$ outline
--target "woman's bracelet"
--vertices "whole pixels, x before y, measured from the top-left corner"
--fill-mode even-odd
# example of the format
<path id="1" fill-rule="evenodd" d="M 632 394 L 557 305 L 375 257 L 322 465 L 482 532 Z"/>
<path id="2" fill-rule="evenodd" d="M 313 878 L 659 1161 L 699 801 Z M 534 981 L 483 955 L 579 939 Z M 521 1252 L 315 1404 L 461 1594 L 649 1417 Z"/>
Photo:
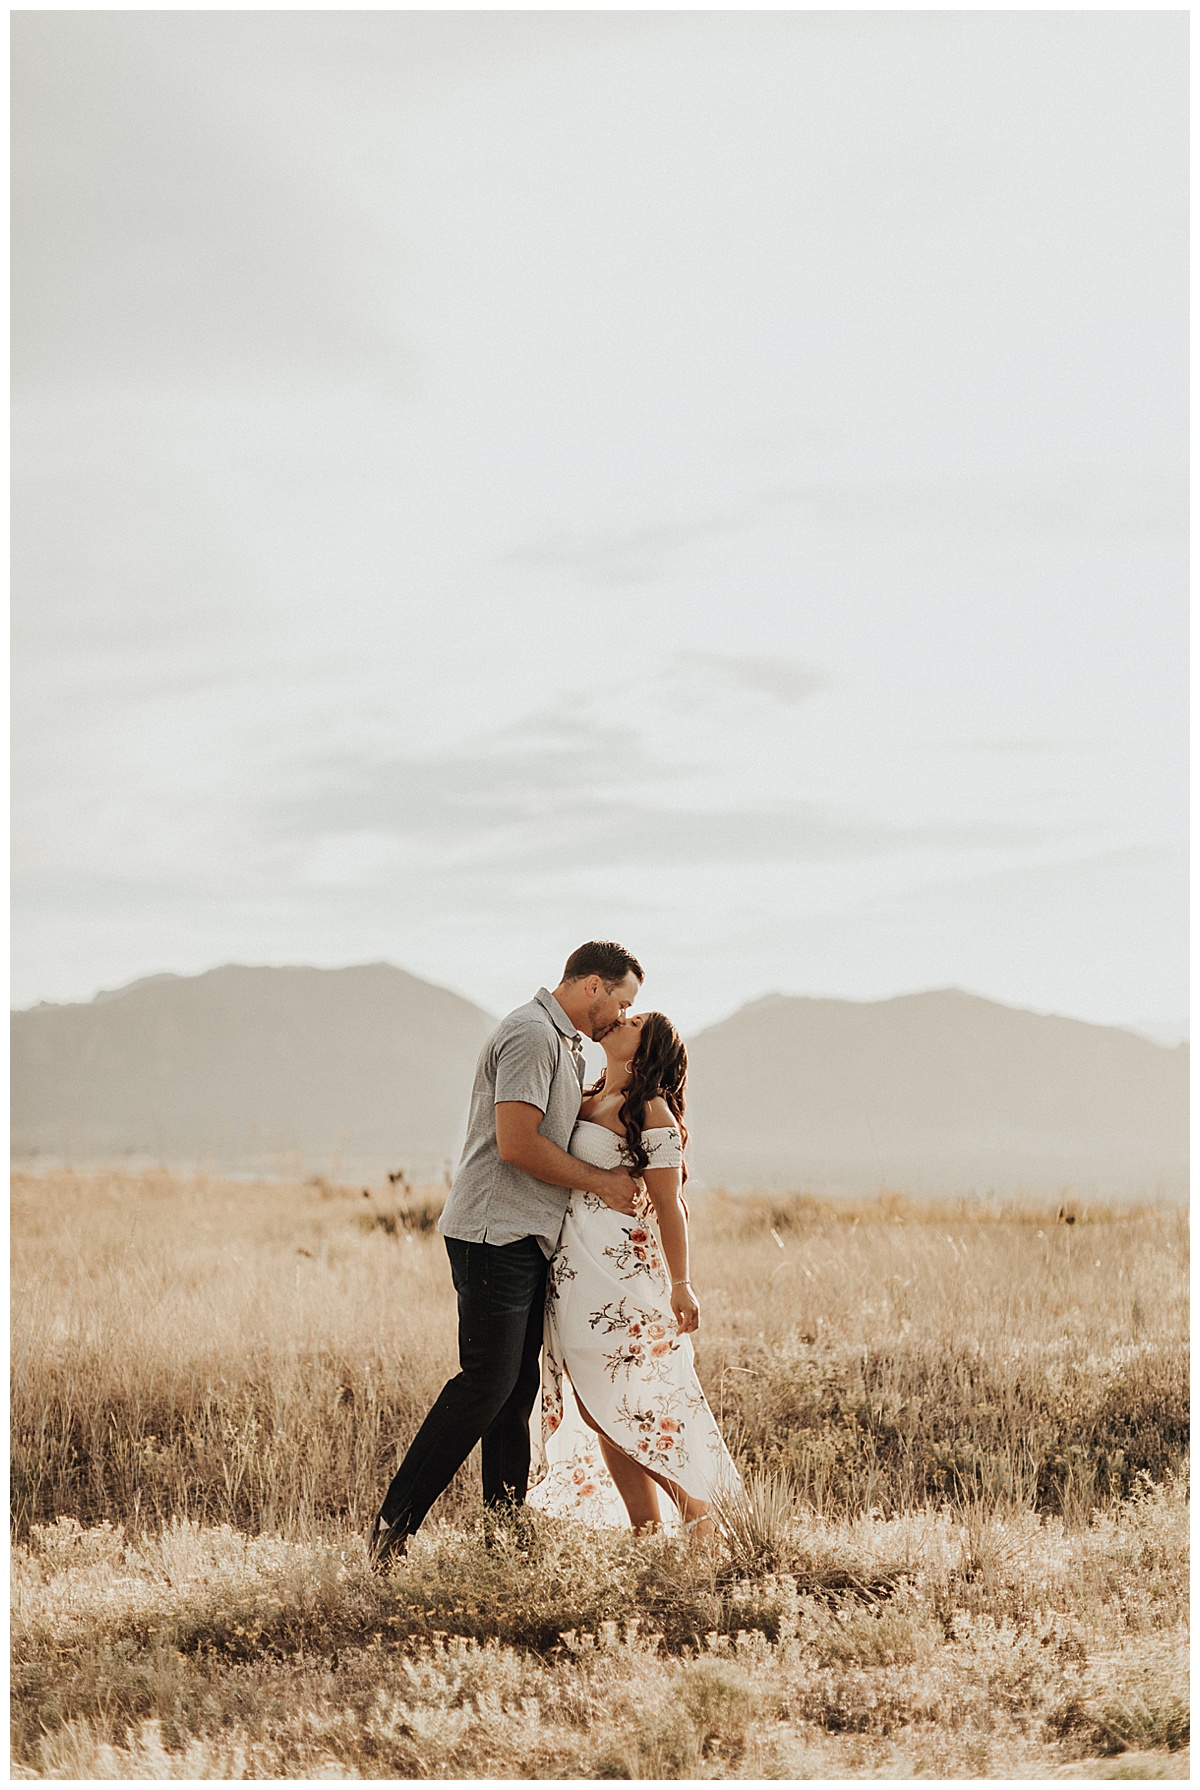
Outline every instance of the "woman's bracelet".
<path id="1" fill-rule="evenodd" d="M 690 1278 L 685 1278 L 681 1280 L 676 1280 L 672 1282 L 672 1290 L 676 1287 L 686 1285 L 691 1286 Z"/>

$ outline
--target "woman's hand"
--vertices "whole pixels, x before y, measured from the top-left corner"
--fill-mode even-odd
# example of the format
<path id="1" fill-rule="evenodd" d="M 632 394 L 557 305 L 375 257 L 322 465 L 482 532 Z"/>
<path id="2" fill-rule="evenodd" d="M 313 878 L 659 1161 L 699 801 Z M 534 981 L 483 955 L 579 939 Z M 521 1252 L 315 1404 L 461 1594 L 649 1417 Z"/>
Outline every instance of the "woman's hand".
<path id="1" fill-rule="evenodd" d="M 699 1318 L 699 1305 L 689 1282 L 677 1282 L 672 1288 L 670 1298 L 671 1308 L 677 1322 L 677 1333 L 681 1335 L 693 1332 L 698 1328 Z"/>

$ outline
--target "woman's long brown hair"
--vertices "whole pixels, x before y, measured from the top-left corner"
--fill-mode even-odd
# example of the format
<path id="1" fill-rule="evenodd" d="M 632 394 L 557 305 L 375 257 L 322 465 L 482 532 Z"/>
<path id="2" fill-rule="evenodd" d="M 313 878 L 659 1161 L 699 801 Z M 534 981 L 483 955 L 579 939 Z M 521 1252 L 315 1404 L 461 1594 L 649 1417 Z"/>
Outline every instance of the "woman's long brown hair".
<path id="1" fill-rule="evenodd" d="M 654 1097 L 663 1097 L 677 1122 L 685 1151 L 688 1135 L 684 1122 L 687 1056 L 683 1041 L 673 1025 L 663 1013 L 651 1012 L 645 1016 L 638 1047 L 631 1062 L 631 1074 L 618 1115 L 625 1130 L 627 1154 L 636 1173 L 640 1173 L 648 1167 L 649 1157 L 642 1141 L 646 1107 Z M 591 1096 L 602 1091 L 604 1076 L 586 1091 Z M 686 1159 L 681 1179 L 687 1180 Z"/>

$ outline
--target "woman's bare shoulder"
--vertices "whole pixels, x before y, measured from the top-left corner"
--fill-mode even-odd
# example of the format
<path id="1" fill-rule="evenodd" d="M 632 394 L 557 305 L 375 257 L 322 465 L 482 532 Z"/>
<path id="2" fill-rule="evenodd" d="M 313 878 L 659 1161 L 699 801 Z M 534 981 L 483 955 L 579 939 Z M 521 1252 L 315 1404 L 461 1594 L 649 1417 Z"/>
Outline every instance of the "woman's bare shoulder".
<path id="1" fill-rule="evenodd" d="M 675 1127 L 678 1123 L 666 1100 L 660 1096 L 656 1096 L 647 1102 L 643 1123 L 643 1129 L 659 1128 L 668 1126 Z"/>

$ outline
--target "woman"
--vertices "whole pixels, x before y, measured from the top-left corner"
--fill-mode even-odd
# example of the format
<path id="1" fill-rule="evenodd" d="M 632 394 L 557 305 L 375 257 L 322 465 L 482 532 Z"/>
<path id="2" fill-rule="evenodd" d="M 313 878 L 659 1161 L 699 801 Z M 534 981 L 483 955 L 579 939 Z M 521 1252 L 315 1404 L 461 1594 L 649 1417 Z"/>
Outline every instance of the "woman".
<path id="1" fill-rule="evenodd" d="M 699 1324 L 699 1307 L 689 1279 L 687 1212 L 681 1193 L 684 1178 L 686 1055 L 682 1040 L 663 1014 L 630 1015 L 603 1038 L 606 1070 L 585 1096 L 569 1152 L 598 1167 L 635 1167 L 646 1183 L 641 1209 L 633 1219 L 614 1211 L 593 1195 L 572 1192 L 547 1282 L 542 1369 L 541 1448 L 535 1431 L 531 1504 L 554 1515 L 579 1515 L 599 1524 L 629 1521 L 637 1533 L 663 1526 L 658 1489 L 665 1490 L 691 1538 L 706 1539 L 714 1530 L 709 1508 L 714 1489 L 734 1489 L 741 1483 L 696 1376 L 691 1335 Z"/>

